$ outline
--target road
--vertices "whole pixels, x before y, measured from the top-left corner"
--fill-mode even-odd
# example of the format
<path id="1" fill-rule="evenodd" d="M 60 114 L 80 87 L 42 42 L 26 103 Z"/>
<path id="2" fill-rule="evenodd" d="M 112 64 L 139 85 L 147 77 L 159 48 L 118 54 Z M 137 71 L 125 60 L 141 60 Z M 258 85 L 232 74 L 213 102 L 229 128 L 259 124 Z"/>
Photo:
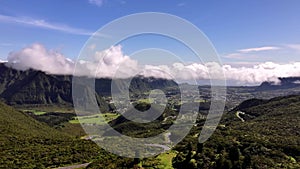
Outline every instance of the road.
<path id="1" fill-rule="evenodd" d="M 245 121 L 241 116 L 240 118 L 240 114 L 245 115 L 245 113 L 240 111 L 238 111 L 237 110 L 236 115 L 242 122 L 246 122 Z"/>

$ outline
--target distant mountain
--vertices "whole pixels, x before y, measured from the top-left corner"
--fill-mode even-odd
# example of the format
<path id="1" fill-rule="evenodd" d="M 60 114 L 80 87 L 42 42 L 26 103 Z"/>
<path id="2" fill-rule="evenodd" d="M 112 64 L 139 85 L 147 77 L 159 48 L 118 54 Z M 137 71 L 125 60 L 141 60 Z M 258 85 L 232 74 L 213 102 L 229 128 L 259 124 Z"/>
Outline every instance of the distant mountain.
<path id="1" fill-rule="evenodd" d="M 0 72 L 1 70 L 0 79 L 0 97 L 4 99 L 6 103 L 13 105 L 16 104 L 67 104 L 72 102 L 71 91 L 71 76 L 65 76 L 49 75 L 43 72 L 30 69 L 31 70 L 24 71 L 16 70 L 7 66 L 4 64 L 0 64 Z"/>
<path id="2" fill-rule="evenodd" d="M 25 71 L 16 70 L 8 66 L 4 63 L 0 63 L 0 96 L 6 103 L 11 105 L 36 104 L 51 104 L 68 105 L 72 105 L 72 76 L 68 75 L 51 75 L 44 72 L 39 71 L 30 69 Z M 140 76 L 131 79 L 130 91 L 136 93 L 143 92 L 147 91 L 151 89 L 165 89 L 174 87 L 179 86 L 173 81 L 164 79 L 148 78 Z M 102 96 L 109 96 L 111 93 L 111 86 L 112 80 L 107 78 L 95 79 L 95 90 L 97 94 L 96 98 L 99 104 L 105 109 L 109 109 L 108 103 L 105 102 Z M 84 81 L 84 79 L 89 79 L 86 77 L 82 77 Z"/>
<path id="3" fill-rule="evenodd" d="M 259 86 L 256 89 L 256 91 L 266 91 L 271 90 L 288 89 L 300 87 L 300 77 L 287 77 L 285 78 L 279 78 L 277 79 L 281 82 L 277 84 L 276 84 L 273 82 L 264 82 Z"/>

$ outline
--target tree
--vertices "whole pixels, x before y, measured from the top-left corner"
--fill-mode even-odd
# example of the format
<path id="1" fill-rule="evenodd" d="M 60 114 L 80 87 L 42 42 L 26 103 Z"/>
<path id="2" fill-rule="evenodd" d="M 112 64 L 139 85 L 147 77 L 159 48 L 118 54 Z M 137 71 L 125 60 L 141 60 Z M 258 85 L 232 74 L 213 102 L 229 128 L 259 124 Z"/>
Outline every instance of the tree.
<path id="1" fill-rule="evenodd" d="M 140 162 L 140 157 L 139 159 L 140 155 L 138 149 L 135 153 L 135 157 L 133 162 L 134 164 L 134 166 L 138 166 L 138 165 Z"/>
<path id="2" fill-rule="evenodd" d="M 197 143 L 197 152 L 196 150 L 197 154 L 199 153 L 202 153 L 203 151 L 203 147 L 204 147 L 203 143 Z"/>
<path id="3" fill-rule="evenodd" d="M 181 152 L 180 152 L 173 158 L 172 162 L 172 166 L 176 169 L 184 169 L 185 167 L 185 159 L 186 161 L 185 155 Z"/>
<path id="4" fill-rule="evenodd" d="M 239 161 L 240 157 L 240 151 L 238 147 L 236 146 L 238 145 L 235 145 L 231 147 L 229 151 L 229 157 L 232 163 L 234 164 L 235 161 Z"/>
<path id="5" fill-rule="evenodd" d="M 251 156 L 248 154 L 246 154 L 244 160 L 243 161 L 242 168 L 245 169 L 250 168 L 252 164 Z"/>
<path id="6" fill-rule="evenodd" d="M 186 161 L 187 163 L 192 159 L 193 153 L 193 149 L 192 144 L 190 141 L 187 146 L 187 150 L 186 155 L 187 153 L 186 157 Z"/>
<path id="7" fill-rule="evenodd" d="M 192 144 L 193 143 L 189 142 L 186 148 L 184 153 L 178 153 L 176 157 L 173 159 L 172 164 L 174 168 L 179 169 L 183 169 L 187 168 L 192 169 L 197 168 L 196 160 L 194 159 L 193 158 L 193 149 Z"/>

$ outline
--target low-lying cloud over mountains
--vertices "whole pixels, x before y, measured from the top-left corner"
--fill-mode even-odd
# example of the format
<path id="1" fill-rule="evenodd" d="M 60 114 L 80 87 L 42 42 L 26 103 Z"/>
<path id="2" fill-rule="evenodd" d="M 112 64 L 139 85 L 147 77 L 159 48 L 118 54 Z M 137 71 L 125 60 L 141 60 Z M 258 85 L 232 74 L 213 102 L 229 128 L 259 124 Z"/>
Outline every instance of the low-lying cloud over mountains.
<path id="1" fill-rule="evenodd" d="M 74 62 L 71 60 L 67 58 L 62 54 L 56 51 L 52 50 L 47 50 L 43 45 L 39 44 L 34 44 L 30 46 L 22 49 L 22 50 L 14 52 L 9 53 L 8 57 L 7 58 L 8 63 L 12 63 L 12 66 L 17 69 L 24 70 L 31 68 L 38 70 L 41 70 L 49 73 L 58 74 L 72 74 L 74 69 Z"/>
<path id="2" fill-rule="evenodd" d="M 11 52 L 7 58 L 7 64 L 11 65 L 14 68 L 24 70 L 30 68 L 43 71 L 52 74 L 71 74 L 88 76 L 105 77 L 113 78 L 114 77 L 128 77 L 136 74 L 137 73 L 146 76 L 150 76 L 170 79 L 171 78 L 186 81 L 194 79 L 208 79 L 211 78 L 207 69 L 217 65 L 214 63 L 208 63 L 204 64 L 200 63 L 185 64 L 181 63 L 174 63 L 171 65 L 140 65 L 137 60 L 133 60 L 122 52 L 121 46 L 113 46 L 107 50 L 95 52 L 88 61 L 86 60 L 80 60 L 77 62 L 66 57 L 58 51 L 46 49 L 42 44 L 32 44 L 32 45 L 22 49 L 19 51 Z M 300 76 L 300 62 L 281 64 L 270 62 L 263 63 L 260 63 L 251 67 L 240 66 L 240 67 L 228 65 L 223 65 L 222 68 L 228 80 L 236 81 L 236 84 L 242 85 L 251 85 L 258 84 L 264 81 L 275 81 L 276 83 L 278 77 Z M 76 71 L 74 71 L 76 66 Z"/>

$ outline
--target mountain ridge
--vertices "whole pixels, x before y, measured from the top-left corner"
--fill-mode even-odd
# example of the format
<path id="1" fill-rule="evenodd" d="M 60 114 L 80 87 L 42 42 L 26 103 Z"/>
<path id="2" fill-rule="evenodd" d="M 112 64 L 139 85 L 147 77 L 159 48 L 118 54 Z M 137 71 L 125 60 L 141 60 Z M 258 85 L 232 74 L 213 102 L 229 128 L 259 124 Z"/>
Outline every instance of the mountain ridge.
<path id="1" fill-rule="evenodd" d="M 10 105 L 39 104 L 49 104 L 72 105 L 72 75 L 56 75 L 48 74 L 44 72 L 36 70 L 31 69 L 27 70 L 17 70 L 12 68 L 8 66 L 4 63 L 0 63 L 0 72 L 1 70 L 0 79 L 0 98 L 4 99 L 5 102 Z M 157 78 L 143 78 L 139 76 L 132 79 L 130 86 L 130 91 L 134 93 L 142 92 L 157 88 L 164 89 L 169 87 L 173 87 L 177 85 L 174 81 L 165 79 Z M 108 102 L 107 104 L 101 96 L 109 96 L 111 93 L 111 87 L 112 79 L 106 78 L 102 78 L 98 79 L 95 79 L 95 89 L 96 97 L 99 104 L 104 106 L 107 110 L 109 109 Z M 83 80 L 90 80 L 93 78 L 85 77 L 79 77 Z"/>

